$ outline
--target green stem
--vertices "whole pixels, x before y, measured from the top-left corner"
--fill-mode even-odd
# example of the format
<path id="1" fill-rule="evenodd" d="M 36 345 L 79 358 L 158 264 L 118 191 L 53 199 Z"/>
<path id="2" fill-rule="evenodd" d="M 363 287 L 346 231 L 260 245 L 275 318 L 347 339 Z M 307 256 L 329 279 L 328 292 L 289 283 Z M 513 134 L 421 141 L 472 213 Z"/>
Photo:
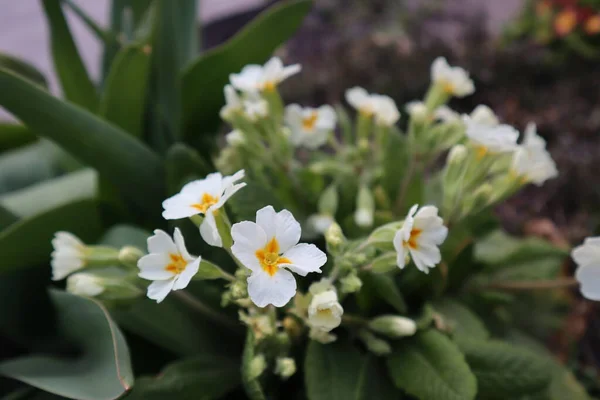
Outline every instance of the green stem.
<path id="1" fill-rule="evenodd" d="M 172 292 L 173 296 L 177 297 L 180 301 L 190 307 L 190 308 L 214 322 L 233 330 L 241 331 L 242 327 L 239 323 L 222 314 L 217 312 L 192 295 L 182 290 Z"/>

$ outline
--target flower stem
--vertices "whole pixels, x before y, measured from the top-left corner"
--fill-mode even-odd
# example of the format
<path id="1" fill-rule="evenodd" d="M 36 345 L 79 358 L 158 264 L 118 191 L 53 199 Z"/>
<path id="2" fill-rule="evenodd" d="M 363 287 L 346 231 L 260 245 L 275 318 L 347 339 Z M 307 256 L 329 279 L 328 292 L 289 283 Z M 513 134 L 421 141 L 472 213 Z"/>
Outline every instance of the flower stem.
<path id="1" fill-rule="evenodd" d="M 200 300 L 186 292 L 181 290 L 173 292 L 173 295 L 192 309 L 202 315 L 214 322 L 218 323 L 224 327 L 237 331 L 241 331 L 241 325 L 237 323 L 237 322 L 222 314 L 217 312 L 205 304 Z"/>

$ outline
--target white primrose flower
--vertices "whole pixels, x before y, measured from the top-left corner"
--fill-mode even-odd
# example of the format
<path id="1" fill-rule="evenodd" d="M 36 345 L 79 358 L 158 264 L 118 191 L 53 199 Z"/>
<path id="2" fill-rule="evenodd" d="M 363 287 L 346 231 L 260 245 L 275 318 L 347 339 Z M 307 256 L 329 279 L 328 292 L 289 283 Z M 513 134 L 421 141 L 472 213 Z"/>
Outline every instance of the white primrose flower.
<path id="1" fill-rule="evenodd" d="M 296 104 L 291 104 L 285 108 L 285 121 L 291 131 L 290 141 L 296 146 L 304 146 L 311 149 L 315 149 L 326 143 L 329 135 L 335 127 L 336 121 L 336 114 L 334 108 L 328 105 L 324 105 L 318 108 L 303 108 Z"/>
<path id="2" fill-rule="evenodd" d="M 575 273 L 575 277 L 580 284 L 580 289 L 583 296 L 588 299 L 598 301 L 600 300 L 600 237 L 589 237 L 585 239 L 583 244 L 577 247 L 572 251 L 571 255 L 577 265 Z"/>
<path id="3" fill-rule="evenodd" d="M 83 268 L 86 264 L 86 257 L 88 253 L 86 245 L 78 238 L 74 235 L 68 232 L 61 231 L 56 233 L 52 243 L 54 250 L 51 255 L 52 279 L 56 281 L 63 279 L 72 273 Z"/>
<path id="4" fill-rule="evenodd" d="M 461 115 L 454 111 L 449 107 L 445 105 L 441 105 L 435 109 L 433 114 L 435 119 L 445 123 L 453 123 L 461 120 Z"/>
<path id="5" fill-rule="evenodd" d="M 458 97 L 463 97 L 472 94 L 475 89 L 473 81 L 471 80 L 467 71 L 459 67 L 451 67 L 444 57 L 438 57 L 433 61 L 431 68 L 431 80 L 440 85 L 445 93 Z"/>
<path id="6" fill-rule="evenodd" d="M 220 115 L 222 119 L 226 120 L 232 117 L 235 113 L 243 110 L 243 105 L 242 100 L 236 90 L 229 84 L 224 87 L 224 93 L 226 104 L 222 107 L 220 111 Z"/>
<path id="7" fill-rule="evenodd" d="M 149 254 L 145 255 L 138 261 L 139 277 L 154 281 L 148 286 L 147 295 L 150 299 L 155 300 L 159 303 L 173 290 L 179 290 L 187 287 L 192 278 L 198 271 L 201 260 L 201 257 L 195 257 L 189 254 L 186 248 L 183 236 L 178 228 L 175 228 L 173 239 L 165 232 L 161 230 L 155 230 L 153 235 L 147 239 L 148 250 Z"/>
<path id="8" fill-rule="evenodd" d="M 67 292 L 80 296 L 94 297 L 99 295 L 105 291 L 105 288 L 103 284 L 103 279 L 97 275 L 89 273 L 81 272 L 68 276 L 66 283 L 66 288 Z"/>
<path id="9" fill-rule="evenodd" d="M 340 325 L 343 313 L 343 309 L 339 302 L 335 290 L 328 290 L 314 295 L 308 309 L 308 323 L 312 328 L 316 328 L 328 332 Z"/>
<path id="10" fill-rule="evenodd" d="M 296 74 L 301 71 L 301 66 L 298 64 L 288 66 L 284 66 L 279 57 L 273 57 L 263 66 L 253 64 L 245 66 L 239 74 L 230 74 L 230 81 L 233 86 L 239 90 L 246 92 L 273 91 L 276 89 L 277 85 L 289 77 Z"/>
<path id="11" fill-rule="evenodd" d="M 330 215 L 321 213 L 322 214 L 314 214 L 308 217 L 307 221 L 307 225 L 309 229 L 319 234 L 325 234 L 331 225 L 335 222 L 334 218 Z"/>
<path id="12" fill-rule="evenodd" d="M 345 97 L 347 102 L 360 113 L 368 117 L 373 116 L 377 124 L 384 126 L 391 126 L 395 124 L 401 116 L 396 105 L 392 98 L 388 96 L 376 94 L 369 94 L 364 88 L 358 87 L 354 87 L 346 90 Z"/>
<path id="13" fill-rule="evenodd" d="M 473 120 L 470 116 L 464 115 L 463 120 L 466 126 L 466 135 L 476 147 L 478 157 L 482 157 L 489 153 L 500 153 L 511 152 L 515 150 L 517 146 L 517 141 L 519 134 L 517 130 L 510 126 L 505 124 L 490 126 L 482 124 Z"/>
<path id="14" fill-rule="evenodd" d="M 424 102 L 416 100 L 411 101 L 405 105 L 405 109 L 410 116 L 415 119 L 421 120 L 426 118 L 428 114 L 427 108 Z"/>
<path id="15" fill-rule="evenodd" d="M 400 113 L 394 101 L 391 97 L 384 95 L 371 95 L 375 97 L 375 112 L 374 114 L 376 123 L 381 126 L 385 126 L 389 127 L 394 125 L 400 118 Z"/>
<path id="16" fill-rule="evenodd" d="M 534 124 L 529 124 L 526 129 L 524 141 L 516 150 L 513 156 L 512 167 L 513 172 L 525 182 L 531 182 L 539 186 L 547 180 L 558 176 L 558 171 L 555 163 L 548 151 L 546 149 L 546 142 L 536 132 L 536 128 Z"/>
<path id="17" fill-rule="evenodd" d="M 410 210 L 404 221 L 403 225 L 396 233 L 393 240 L 393 244 L 397 254 L 397 264 L 401 269 L 405 267 L 409 254 L 416 266 L 422 272 L 427 273 L 441 261 L 441 254 L 439 248 L 446 238 L 449 230 L 443 224 L 442 218 L 438 216 L 438 209 L 434 206 L 425 206 L 417 211 L 419 205 L 414 205 Z"/>
<path id="18" fill-rule="evenodd" d="M 244 144 L 246 140 L 243 132 L 239 130 L 235 129 L 225 135 L 225 139 L 228 145 L 233 147 L 242 145 Z"/>
<path id="19" fill-rule="evenodd" d="M 256 121 L 267 116 L 269 111 L 269 106 L 267 101 L 259 96 L 251 93 L 247 95 L 243 102 L 243 110 L 246 117 L 251 121 Z"/>
<path id="20" fill-rule="evenodd" d="M 321 272 L 320 268 L 327 262 L 327 256 L 313 244 L 298 243 L 301 235 L 301 226 L 287 209 L 277 213 L 271 205 L 256 211 L 256 222 L 244 221 L 233 225 L 231 232 L 234 243 L 231 249 L 234 256 L 247 268 L 252 271 L 251 275 L 248 279 L 248 293 L 252 301 L 259 307 L 264 307 L 269 304 L 279 307 L 286 305 L 296 292 L 296 281 L 290 270 L 304 277 L 310 272 Z"/>
<path id="21" fill-rule="evenodd" d="M 191 182 L 185 185 L 178 194 L 171 197 L 163 202 L 163 217 L 168 220 L 186 218 L 203 213 L 205 217 L 200 227 L 200 232 L 203 239 L 210 245 L 220 247 L 222 246 L 222 241 L 218 231 L 215 219 L 215 215 L 230 197 L 247 184 L 243 183 L 235 183 L 244 177 L 244 170 L 240 170 L 231 176 L 223 176 L 219 173 L 211 173 L 204 179 Z"/>
<path id="22" fill-rule="evenodd" d="M 492 127 L 499 125 L 499 121 L 497 117 L 493 111 L 488 106 L 480 104 L 471 112 L 470 117 L 473 122 L 480 125 Z"/>

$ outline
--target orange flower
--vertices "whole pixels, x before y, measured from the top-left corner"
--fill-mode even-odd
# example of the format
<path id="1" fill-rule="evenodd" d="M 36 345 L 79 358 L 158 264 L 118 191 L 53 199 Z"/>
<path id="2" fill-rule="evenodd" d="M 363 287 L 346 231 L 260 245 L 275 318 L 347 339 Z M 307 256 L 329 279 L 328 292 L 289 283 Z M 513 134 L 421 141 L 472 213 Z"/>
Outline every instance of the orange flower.
<path id="1" fill-rule="evenodd" d="M 596 14 L 588 18 L 587 19 L 584 24 L 584 28 L 585 32 L 591 35 L 597 34 L 600 33 L 600 14 Z"/>
<path id="2" fill-rule="evenodd" d="M 573 31 L 577 24 L 577 13 L 575 9 L 571 8 L 567 8 L 558 13 L 554 20 L 554 27 L 555 31 L 558 36 L 565 36 Z"/>

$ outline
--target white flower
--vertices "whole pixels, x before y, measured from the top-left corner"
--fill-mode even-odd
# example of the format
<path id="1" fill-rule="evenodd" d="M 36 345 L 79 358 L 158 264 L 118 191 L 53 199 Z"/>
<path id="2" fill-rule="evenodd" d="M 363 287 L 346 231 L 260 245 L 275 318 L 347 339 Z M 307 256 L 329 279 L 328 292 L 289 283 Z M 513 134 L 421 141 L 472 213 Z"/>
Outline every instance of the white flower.
<path id="1" fill-rule="evenodd" d="M 384 126 L 391 126 L 395 124 L 401 116 L 394 101 L 388 96 L 376 94 L 369 94 L 365 89 L 358 87 L 353 87 L 346 91 L 345 96 L 348 103 L 354 108 L 362 114 L 368 117 L 374 116 L 377 124 Z"/>
<path id="2" fill-rule="evenodd" d="M 251 275 L 248 279 L 248 292 L 251 300 L 259 307 L 264 307 L 269 304 L 279 307 L 285 306 L 296 293 L 296 281 L 290 270 L 304 277 L 310 272 L 321 272 L 320 267 L 326 263 L 327 259 L 326 255 L 313 244 L 298 243 L 301 235 L 301 226 L 287 209 L 276 213 L 272 206 L 268 206 L 256 211 L 256 223 L 249 221 L 244 221 L 233 225 L 231 232 L 234 243 L 231 250 L 236 258 L 247 268 L 252 271 Z"/>
<path id="3" fill-rule="evenodd" d="M 469 74 L 463 69 L 459 67 L 450 67 L 446 59 L 442 57 L 438 57 L 433 61 L 431 68 L 431 80 L 437 84 L 441 85 L 442 89 L 448 94 L 458 97 L 463 97 L 472 94 L 475 90 L 473 82 L 469 77 Z"/>
<path id="4" fill-rule="evenodd" d="M 296 104 L 293 104 L 286 107 L 285 112 L 285 121 L 291 131 L 290 141 L 296 146 L 304 146 L 311 149 L 315 149 L 326 143 L 329 135 L 335 127 L 336 121 L 336 114 L 334 109 L 328 105 L 324 105 L 318 108 L 303 108 Z"/>
<path id="5" fill-rule="evenodd" d="M 428 111 L 426 105 L 421 101 L 419 101 L 415 100 L 410 102 L 405 105 L 405 108 L 409 115 L 413 118 L 418 119 L 423 119 L 427 117 Z"/>
<path id="6" fill-rule="evenodd" d="M 275 90 L 277 85 L 289 77 L 300 72 L 301 68 L 299 64 L 284 66 L 280 58 L 274 56 L 263 66 L 253 64 L 245 66 L 239 74 L 230 74 L 230 83 L 239 90 L 246 92 L 269 91 Z"/>
<path id="7" fill-rule="evenodd" d="M 571 255 L 577 265 L 575 273 L 575 277 L 581 286 L 580 289 L 583 296 L 588 299 L 598 301 L 600 300 L 600 237 L 590 237 L 585 239 L 584 243 L 573 250 Z"/>
<path id="8" fill-rule="evenodd" d="M 228 145 L 233 146 L 239 146 L 244 144 L 245 142 L 245 137 L 243 132 L 239 130 L 235 129 L 225 135 L 225 139 Z"/>
<path id="9" fill-rule="evenodd" d="M 343 309 L 338 300 L 337 293 L 333 290 L 328 290 L 314 295 L 308 309 L 308 324 L 312 327 L 328 332 L 340 325 L 343 313 Z"/>
<path id="10" fill-rule="evenodd" d="M 66 290 L 70 293 L 81 296 L 94 297 L 99 295 L 105 291 L 102 278 L 94 274 L 82 272 L 71 275 L 67 278 L 66 285 Z"/>
<path id="11" fill-rule="evenodd" d="M 417 213 L 418 205 L 414 205 L 410 210 L 402 226 L 396 233 L 393 240 L 393 244 L 397 254 L 397 266 L 403 269 L 409 254 L 418 269 L 426 273 L 437 264 L 441 261 L 441 254 L 438 246 L 442 244 L 446 238 L 449 230 L 443 225 L 443 220 L 438 215 L 438 209 L 433 206 L 423 206 Z"/>
<path id="12" fill-rule="evenodd" d="M 251 93 L 247 95 L 243 102 L 243 107 L 244 113 L 248 119 L 252 121 L 256 121 L 267 116 L 269 111 L 269 106 L 267 101 L 259 96 Z"/>
<path id="13" fill-rule="evenodd" d="M 232 86 L 228 84 L 224 88 L 224 93 L 226 104 L 222 107 L 220 111 L 220 115 L 222 119 L 226 119 L 230 118 L 233 114 L 242 110 L 243 108 L 242 100 L 236 91 Z"/>
<path id="14" fill-rule="evenodd" d="M 484 105 L 479 105 L 471 112 L 470 117 L 474 123 L 486 126 L 493 127 L 499 125 L 499 121 L 497 117 L 493 111 L 488 106 Z"/>
<path id="15" fill-rule="evenodd" d="M 173 239 L 165 232 L 161 230 L 155 230 L 153 236 L 149 237 L 147 241 L 149 254 L 141 258 L 138 262 L 138 266 L 140 270 L 138 276 L 145 279 L 154 281 L 148 286 L 147 295 L 150 299 L 156 300 L 159 304 L 172 290 L 179 290 L 187 287 L 192 278 L 198 271 L 201 260 L 201 257 L 194 257 L 187 251 L 183 237 L 179 229 L 175 228 Z"/>
<path id="16" fill-rule="evenodd" d="M 315 232 L 319 234 L 325 234 L 330 226 L 335 222 L 334 218 L 328 214 L 312 214 L 307 220 L 307 224 L 310 229 Z"/>
<path id="17" fill-rule="evenodd" d="M 61 231 L 56 233 L 52 243 L 54 250 L 51 254 L 52 279 L 56 281 L 63 279 L 72 273 L 83 268 L 86 263 L 87 247 L 82 241 L 72 234 L 68 232 Z"/>
<path id="18" fill-rule="evenodd" d="M 191 182 L 185 185 L 179 193 L 171 197 L 163 202 L 163 217 L 166 219 L 178 219 L 191 217 L 198 214 L 204 214 L 205 217 L 200 227 L 200 232 L 203 239 L 210 245 L 219 247 L 222 246 L 222 241 L 216 226 L 215 215 L 230 197 L 247 184 L 243 183 L 235 183 L 244 177 L 244 170 L 240 170 L 231 176 L 223 176 L 219 173 L 211 173 L 204 179 Z"/>
<path id="19" fill-rule="evenodd" d="M 517 141 L 519 134 L 517 130 L 510 126 L 505 124 L 493 126 L 484 125 L 475 121 L 469 116 L 464 115 L 463 120 L 466 126 L 466 134 L 476 147 L 478 156 L 482 157 L 489 152 L 494 153 L 501 153 L 514 151 L 517 146 Z"/>
<path id="20" fill-rule="evenodd" d="M 449 107 L 443 104 L 434 110 L 434 118 L 445 123 L 452 123 L 460 121 L 460 115 Z"/>
<path id="21" fill-rule="evenodd" d="M 536 128 L 534 124 L 529 124 L 526 129 L 523 143 L 518 147 L 513 156 L 512 167 L 514 173 L 523 178 L 524 181 L 533 183 L 540 186 L 547 180 L 558 176 L 558 171 L 555 163 L 551 156 L 546 149 L 546 142 L 536 132 Z"/>
<path id="22" fill-rule="evenodd" d="M 281 357 L 276 359 L 276 364 L 274 372 L 278 375 L 284 379 L 286 379 L 294 375 L 297 369 L 295 361 L 293 358 L 285 357 Z"/>

